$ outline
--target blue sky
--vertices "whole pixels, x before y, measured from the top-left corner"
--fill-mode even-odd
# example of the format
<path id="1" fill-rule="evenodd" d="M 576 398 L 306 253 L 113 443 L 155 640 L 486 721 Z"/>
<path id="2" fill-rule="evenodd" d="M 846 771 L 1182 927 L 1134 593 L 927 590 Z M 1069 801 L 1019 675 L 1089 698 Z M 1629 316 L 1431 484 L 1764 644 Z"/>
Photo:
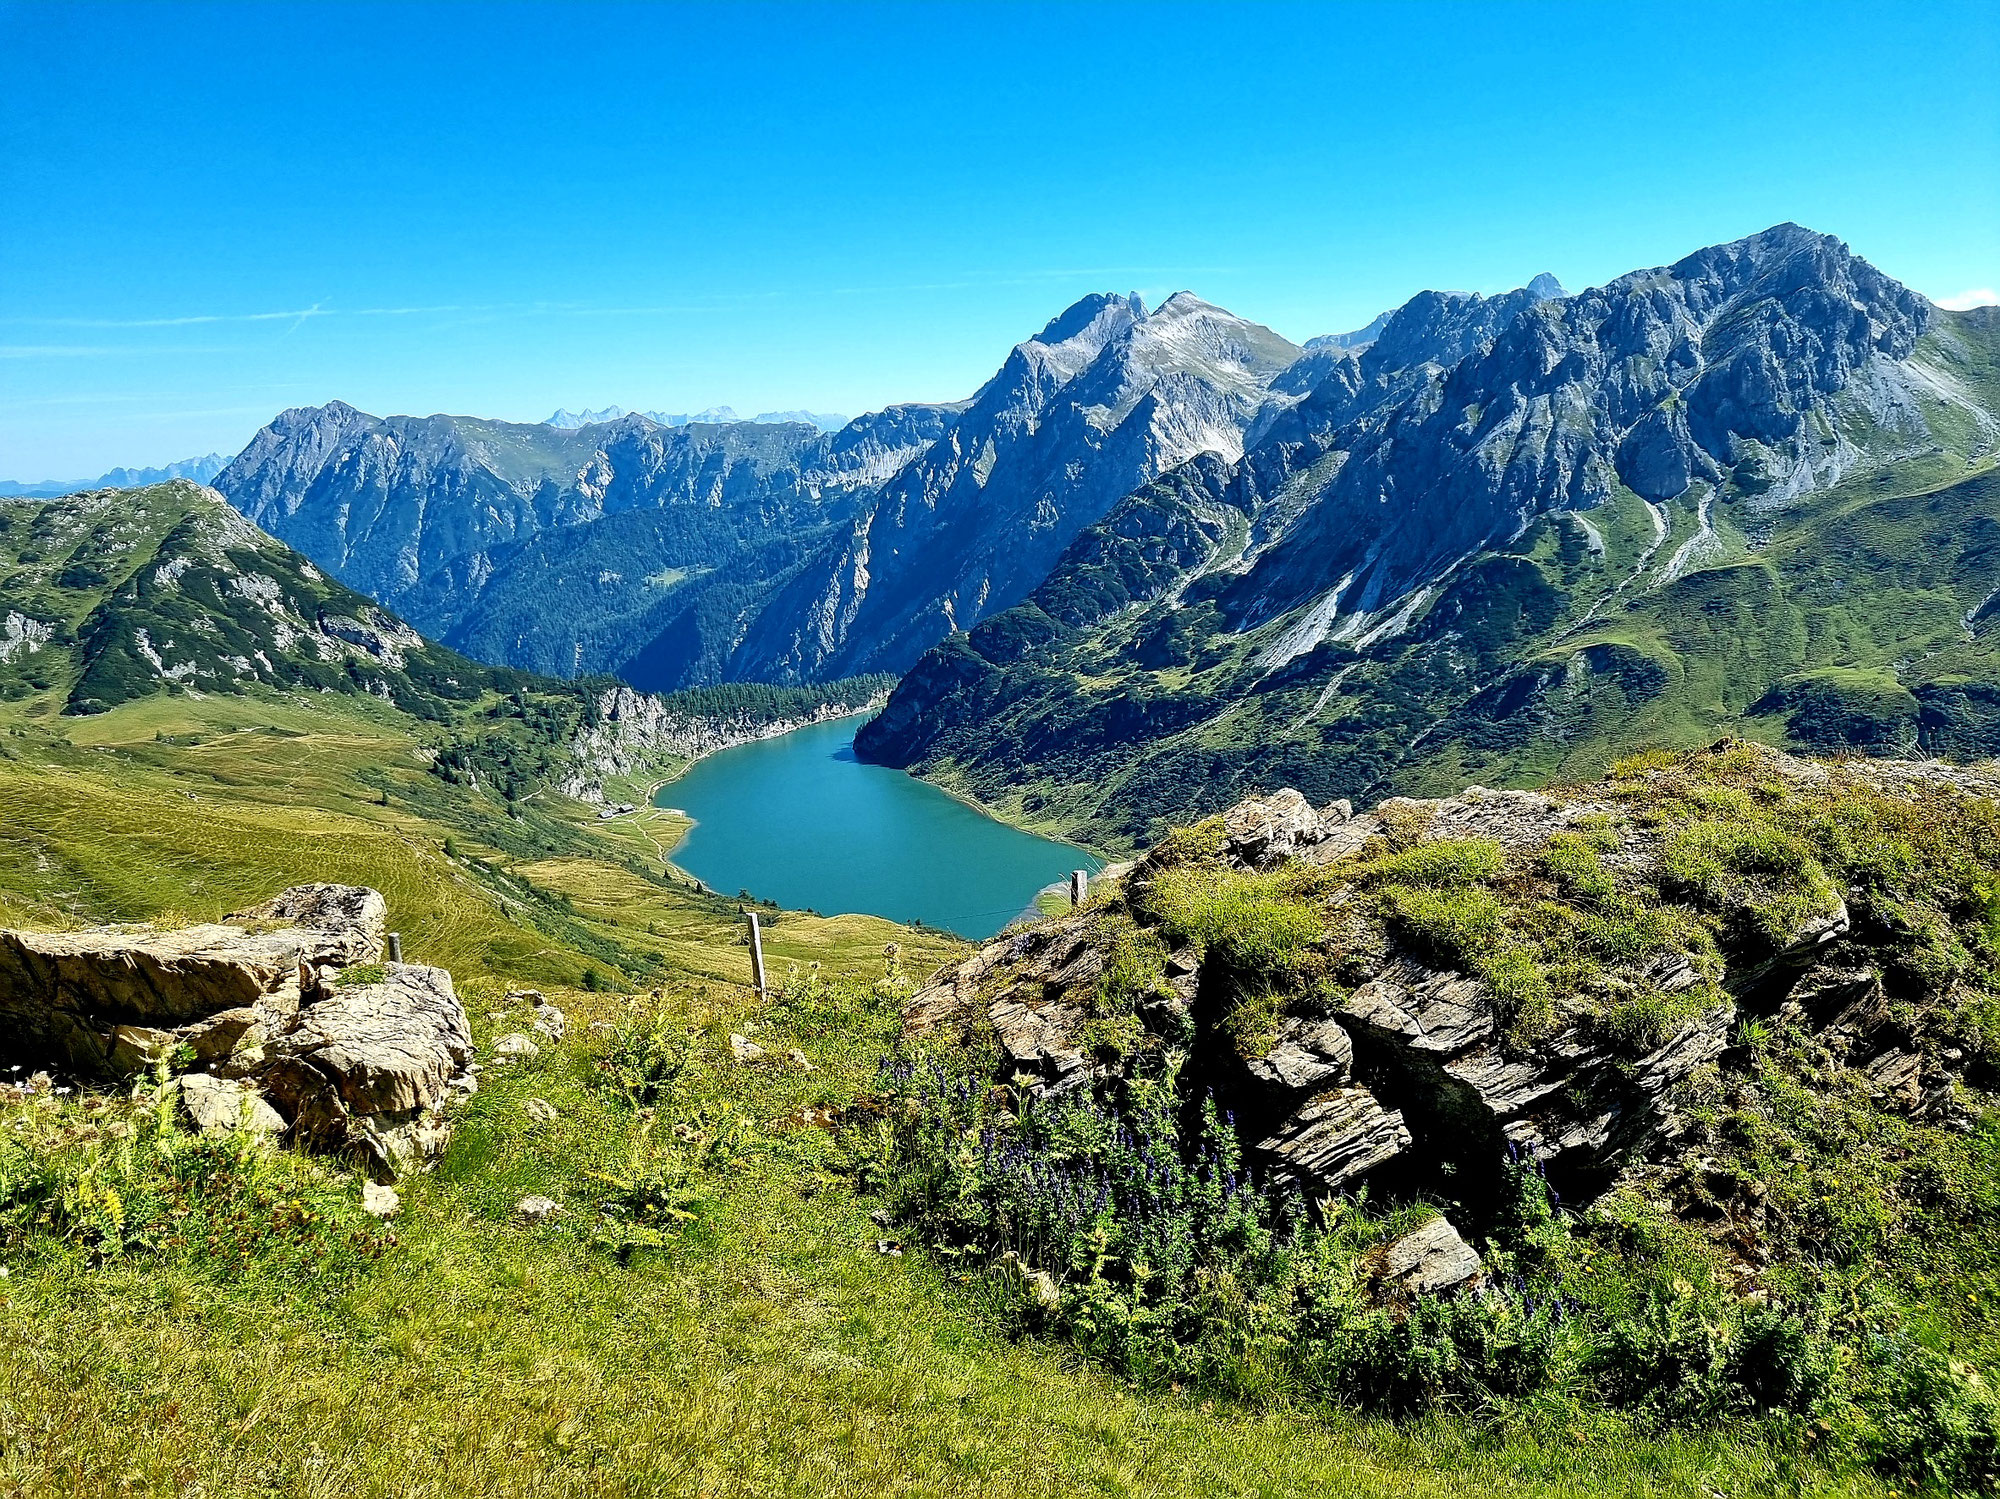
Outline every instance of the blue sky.
<path id="1" fill-rule="evenodd" d="M 1426 286 L 1500 291 L 1547 268 L 1574 289 L 1790 218 L 1834 234 L 1934 299 L 2000 284 L 2000 3 L 1849 7 L 1722 5 L 1421 4 L 1294 6 L 117 6 L 0 5 L 0 478 L 71 478 L 239 446 L 278 409 L 340 397 L 375 413 L 450 411 L 537 420 L 557 406 L 843 410 L 969 394 L 1016 342 L 1086 290 L 1194 291 L 1296 338 L 1354 327 Z"/>

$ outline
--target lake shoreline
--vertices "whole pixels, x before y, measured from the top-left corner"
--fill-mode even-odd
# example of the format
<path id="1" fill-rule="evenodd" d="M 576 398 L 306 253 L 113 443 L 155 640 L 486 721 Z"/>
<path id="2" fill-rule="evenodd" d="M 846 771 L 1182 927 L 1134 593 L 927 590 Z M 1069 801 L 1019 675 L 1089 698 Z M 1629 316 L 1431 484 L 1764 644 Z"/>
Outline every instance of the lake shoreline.
<path id="1" fill-rule="evenodd" d="M 904 774 L 934 789 L 995 822 L 1019 832 L 1080 849 L 1099 861 L 1104 868 L 1111 868 L 1120 863 L 1108 852 L 1055 832 L 1014 821 L 972 795 L 934 780 L 903 770 Z M 701 752 L 690 758 L 672 775 L 652 783 L 646 793 L 646 804 L 655 810 L 681 810 L 660 808 L 655 799 L 663 789 L 681 779 L 698 764 L 716 754 L 748 744 L 762 742 L 848 718 L 868 717 L 880 709 L 880 701 L 854 713 L 800 723 Z M 678 849 L 696 824 L 696 819 L 688 817 L 688 827 L 674 846 Z"/>
<path id="2" fill-rule="evenodd" d="M 1097 850 L 1021 827 L 972 798 L 894 767 L 873 765 L 854 756 L 851 738 L 870 711 L 861 709 L 727 747 L 750 755 L 717 771 L 713 752 L 648 781 L 648 807 L 663 810 L 667 789 L 698 781 L 677 797 L 684 823 L 665 860 L 674 871 L 712 894 L 740 889 L 781 909 L 869 914 L 983 940 L 1037 909 L 1045 891 L 1061 887 L 1074 867 L 1096 875 L 1110 862 Z"/>

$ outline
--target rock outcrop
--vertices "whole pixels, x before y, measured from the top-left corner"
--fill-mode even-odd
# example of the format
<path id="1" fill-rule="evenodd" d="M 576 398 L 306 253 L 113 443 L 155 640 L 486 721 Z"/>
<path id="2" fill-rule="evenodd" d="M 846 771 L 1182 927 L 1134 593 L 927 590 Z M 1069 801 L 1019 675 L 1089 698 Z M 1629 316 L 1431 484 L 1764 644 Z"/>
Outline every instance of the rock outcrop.
<path id="1" fill-rule="evenodd" d="M 380 894 L 353 886 L 307 885 L 291 888 L 266 904 L 213 923 L 162 930 L 150 927 L 108 927 L 76 932 L 0 931 L 0 1022 L 7 1050 L 28 1062 L 53 1064 L 86 1076 L 116 1075 L 169 1059 L 185 1045 L 201 1063 L 227 1064 L 239 1047 L 273 1033 L 300 1005 L 302 975 L 374 961 L 381 955 L 386 908 Z"/>
<path id="2" fill-rule="evenodd" d="M 468 1075 L 474 1053 L 468 1021 L 445 969 L 394 963 L 378 982 L 340 983 L 316 993 L 270 1043 L 261 1082 L 300 1138 L 331 1151 L 358 1156 L 384 1181 L 440 1157 L 451 1135 L 445 1110 Z"/>
<path id="3" fill-rule="evenodd" d="M 1437 800 L 1393 799 L 1357 815 L 1341 804 L 1317 813 L 1294 791 L 1253 798 L 1153 849 L 1109 898 L 1082 911 L 1009 932 L 938 975 L 906 1004 L 903 1034 L 918 1045 L 949 1037 L 993 1048 L 995 1081 L 1032 1099 L 1097 1087 L 1107 1099 L 1145 1058 L 1185 1050 L 1179 1086 L 1214 1097 L 1233 1119 L 1249 1164 L 1268 1189 L 1319 1199 L 1368 1188 L 1373 1197 L 1449 1200 L 1467 1228 L 1500 1200 L 1516 1162 L 1544 1172 L 1566 1200 L 1584 1201 L 1676 1162 L 1703 1075 L 1713 1077 L 1743 1010 L 1795 1024 L 1862 1079 L 1873 1097 L 1920 1118 L 1953 1110 L 1953 1048 L 1885 996 L 1885 960 L 1807 849 L 1779 826 L 1702 817 L 1703 756 L 1684 767 L 1563 793 L 1470 790 Z M 1706 758 L 1740 783 L 1817 795 L 1837 784 L 1878 796 L 2000 799 L 1989 773 L 1868 761 L 1834 768 L 1727 741 Z M 1380 1277 L 1389 1301 L 1471 1283 L 1479 1264 L 1451 1224 L 1441 1221 L 1392 1247 Z M 1273 969 L 1273 935 L 1246 959 L 1216 911 L 1258 933 L 1322 926 Z M 1135 953 L 1150 945 L 1158 966 L 1128 995 Z M 1648 801 L 1691 795 L 1672 818 Z"/>
<path id="4" fill-rule="evenodd" d="M 193 1067 L 172 1082 L 181 1111 L 203 1133 L 242 1129 L 268 1135 L 289 1131 L 305 1144 L 359 1159 L 382 1181 L 436 1159 L 450 1137 L 447 1103 L 474 1088 L 470 1028 L 447 971 L 413 964 L 388 964 L 371 973 L 383 950 L 386 905 L 380 893 L 361 887 L 310 883 L 216 923 L 163 930 L 141 925 L 61 933 L 0 930 L 0 1060 L 45 1065 L 85 1078 L 110 1079 L 154 1066 Z"/>

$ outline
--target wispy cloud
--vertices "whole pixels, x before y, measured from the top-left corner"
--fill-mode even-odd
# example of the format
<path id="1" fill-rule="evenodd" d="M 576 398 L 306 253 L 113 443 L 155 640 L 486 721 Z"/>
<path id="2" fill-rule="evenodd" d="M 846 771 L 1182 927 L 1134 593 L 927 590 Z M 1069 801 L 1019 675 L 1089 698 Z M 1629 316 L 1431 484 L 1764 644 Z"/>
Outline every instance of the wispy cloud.
<path id="1" fill-rule="evenodd" d="M 349 318 L 396 318 L 430 316 L 485 320 L 502 317 L 568 317 L 669 316 L 712 312 L 801 295 L 891 295 L 1080 280 L 1113 282 L 1128 278 L 1187 277 L 1230 273 L 1226 267 L 1121 266 L 1086 268 L 1053 268 L 1007 274 L 969 273 L 952 279 L 830 287 L 815 293 L 776 291 L 730 293 L 673 302 L 607 305 L 573 301 L 522 301 L 343 308 L 320 301 L 304 307 L 256 312 L 200 313 L 132 318 L 0 316 L 0 325 L 103 330 L 143 330 L 211 325 L 285 323 L 294 329 L 308 321 Z M 113 351 L 35 345 L 17 357 Z"/>
<path id="2" fill-rule="evenodd" d="M 1935 305 L 1948 310 L 1967 310 L 1977 307 L 2000 304 L 2000 293 L 1992 287 L 1965 290 L 1951 297 L 1935 299 Z"/>
<path id="3" fill-rule="evenodd" d="M 421 316 L 592 316 L 670 314 L 708 311 L 753 300 L 764 300 L 773 294 L 758 294 L 691 303 L 639 306 L 604 306 L 566 302 L 523 302 L 472 304 L 438 304 L 344 308 L 318 303 L 302 308 L 246 313 L 211 313 L 126 319 L 88 318 L 0 317 L 0 324 L 58 328 L 131 330 L 226 324 L 288 323 L 294 328 L 307 321 L 340 318 L 397 318 Z"/>
<path id="4" fill-rule="evenodd" d="M 150 329 L 228 323 L 250 323 L 298 320 L 320 315 L 322 309 L 315 307 L 285 311 L 238 314 L 206 314 L 135 319 L 47 318 L 25 317 L 0 319 L 5 322 L 29 326 L 105 329 Z"/>

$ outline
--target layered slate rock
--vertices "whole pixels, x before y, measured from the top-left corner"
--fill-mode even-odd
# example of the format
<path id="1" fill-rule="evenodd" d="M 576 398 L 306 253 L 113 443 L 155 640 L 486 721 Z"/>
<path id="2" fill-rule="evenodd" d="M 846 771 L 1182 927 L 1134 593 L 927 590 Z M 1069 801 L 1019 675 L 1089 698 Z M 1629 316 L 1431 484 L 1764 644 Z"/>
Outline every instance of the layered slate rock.
<path id="1" fill-rule="evenodd" d="M 966 1041 L 989 1026 L 1001 1057 L 1000 1074 L 1040 1093 L 1060 1092 L 1089 1080 L 1093 1071 L 1078 1036 L 1086 1016 L 1082 1007 L 1064 997 L 1067 991 L 1088 986 L 1103 969 L 1103 956 L 1089 939 L 1095 919 L 1086 913 L 1049 921 L 989 943 L 968 959 L 943 973 L 910 1001 L 904 1013 L 904 1034 L 910 1038 L 946 1032 Z"/>
<path id="2" fill-rule="evenodd" d="M 1897 910 L 1853 888 L 1843 892 L 1784 830 L 1704 817 L 1698 801 L 1676 818 L 1660 814 L 1640 773 L 1602 786 L 1549 794 L 1472 788 L 1452 798 L 1391 800 L 1358 815 L 1342 804 L 1317 812 L 1295 791 L 1259 796 L 1164 841 L 1091 908 L 1008 932 L 934 978 L 905 1008 L 905 1039 L 951 1038 L 993 1047 L 995 1079 L 1024 1103 L 1087 1089 L 1115 1109 L 1131 1082 L 1171 1077 L 1190 1110 L 1208 1097 L 1236 1129 L 1248 1166 L 1266 1190 L 1318 1201 L 1367 1190 L 1371 1201 L 1448 1201 L 1458 1226 L 1440 1220 L 1388 1248 L 1376 1290 L 1389 1305 L 1475 1284 L 1479 1261 L 1461 1236 L 1499 1209 L 1518 1170 L 1543 1171 L 1567 1203 L 1587 1202 L 1620 1182 L 1667 1202 L 1689 1193 L 1683 1164 L 1743 1012 L 1796 1026 L 1880 1104 L 1923 1120 L 1963 1119 L 1961 1042 L 1892 996 L 1910 982 L 1889 972 L 1900 937 L 1873 930 Z M 1605 922 L 1604 945 L 1557 986 L 1540 967 L 1542 1008 L 1524 1019 L 1520 985 L 1482 959 L 1494 946 L 1441 947 L 1398 915 L 1402 897 L 1470 889 L 1503 921 Z M 1709 751 L 1764 790 L 1848 786 L 1893 798 L 1939 795 L 2000 802 L 1993 771 L 1859 762 L 1832 768 L 1731 741 Z M 1323 933 L 1282 968 L 1241 969 L 1217 924 L 1257 922 L 1258 901 L 1292 901 L 1291 914 L 1311 913 Z M 1749 851 L 1738 865 L 1703 864 L 1704 838 Z M 1433 885 L 1395 885 L 1425 867 L 1474 870 Z M 1730 1232 L 1754 1217 L 1756 1197 L 1746 1188 Z M 1516 945 L 1522 962 L 1571 961 Z M 1670 774 L 1701 778 L 1699 756 Z"/>

